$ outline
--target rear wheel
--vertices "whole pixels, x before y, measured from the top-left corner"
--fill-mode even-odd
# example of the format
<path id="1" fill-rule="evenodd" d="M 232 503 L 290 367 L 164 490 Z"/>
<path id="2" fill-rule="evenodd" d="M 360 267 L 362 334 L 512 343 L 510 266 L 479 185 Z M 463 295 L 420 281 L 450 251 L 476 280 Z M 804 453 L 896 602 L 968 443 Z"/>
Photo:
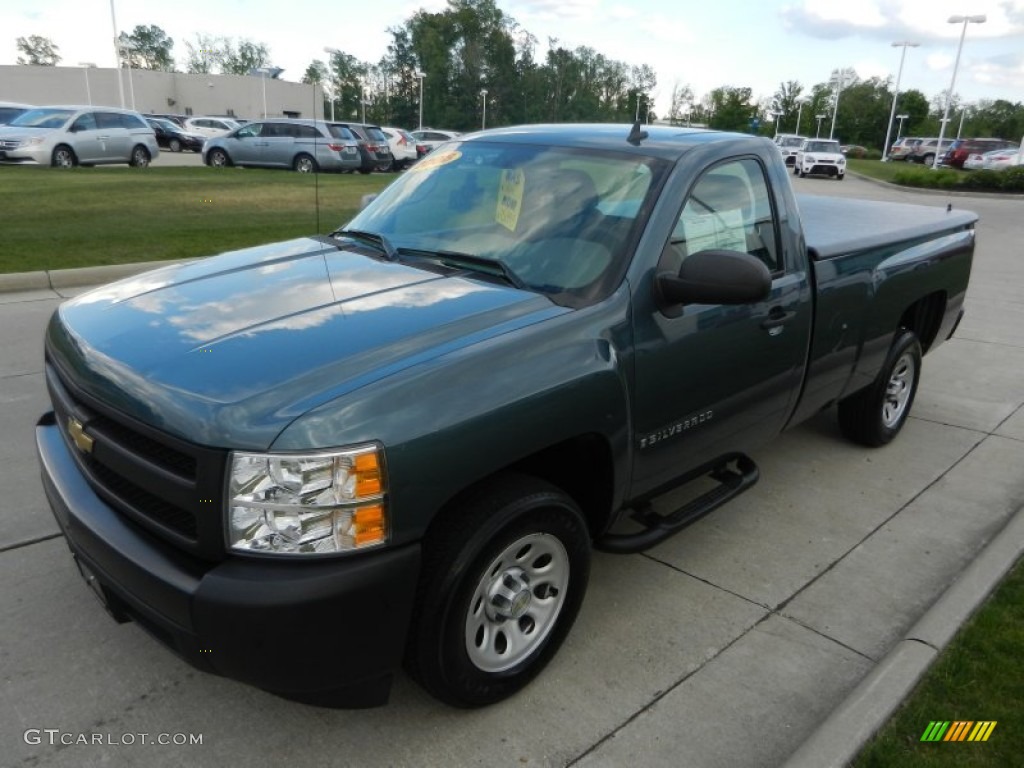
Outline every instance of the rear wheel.
<path id="1" fill-rule="evenodd" d="M 294 170 L 301 173 L 311 173 L 317 171 L 317 164 L 312 156 L 305 154 L 300 154 L 294 159 L 293 166 Z"/>
<path id="2" fill-rule="evenodd" d="M 497 478 L 470 495 L 428 534 L 424 542 L 424 565 L 406 653 L 406 665 L 411 675 L 436 697 L 454 706 L 473 707 L 494 703 L 518 691 L 535 677 L 554 655 L 571 628 L 584 597 L 589 573 L 590 537 L 581 512 L 573 500 L 556 487 L 535 478 L 511 474 Z"/>
<path id="3" fill-rule="evenodd" d="M 129 165 L 133 167 L 147 167 L 150 162 L 150 155 L 148 150 L 144 146 L 138 145 L 133 148 L 129 161 Z"/>
<path id="4" fill-rule="evenodd" d="M 182 147 L 180 140 L 176 138 L 171 138 L 168 143 L 168 147 L 170 151 L 176 153 L 181 151 Z"/>
<path id="5" fill-rule="evenodd" d="M 889 443 L 900 431 L 909 415 L 920 377 L 922 354 L 919 341 L 912 331 L 902 329 L 897 333 L 885 362 L 874 383 L 840 402 L 838 406 L 839 425 L 845 436 L 855 442 L 874 447 Z"/>
<path id="6" fill-rule="evenodd" d="M 926 154 L 922 159 L 923 164 L 929 167 L 933 166 L 935 158 L 934 154 Z"/>
<path id="7" fill-rule="evenodd" d="M 77 158 L 73 150 L 69 147 L 65 145 L 59 145 L 53 151 L 51 159 L 51 166 L 61 168 L 71 168 L 77 164 Z"/>

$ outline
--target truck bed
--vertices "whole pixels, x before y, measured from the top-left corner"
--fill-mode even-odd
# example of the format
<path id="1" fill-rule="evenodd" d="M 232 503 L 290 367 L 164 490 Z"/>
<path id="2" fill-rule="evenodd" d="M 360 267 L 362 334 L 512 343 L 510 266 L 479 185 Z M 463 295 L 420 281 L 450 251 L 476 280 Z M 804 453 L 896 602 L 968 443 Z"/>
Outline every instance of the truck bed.
<path id="1" fill-rule="evenodd" d="M 844 254 L 857 252 L 934 235 L 943 231 L 955 231 L 971 227 L 978 217 L 972 212 L 954 209 L 948 212 L 945 203 L 929 206 L 810 195 L 796 195 L 807 243 L 812 260 L 825 260 Z"/>

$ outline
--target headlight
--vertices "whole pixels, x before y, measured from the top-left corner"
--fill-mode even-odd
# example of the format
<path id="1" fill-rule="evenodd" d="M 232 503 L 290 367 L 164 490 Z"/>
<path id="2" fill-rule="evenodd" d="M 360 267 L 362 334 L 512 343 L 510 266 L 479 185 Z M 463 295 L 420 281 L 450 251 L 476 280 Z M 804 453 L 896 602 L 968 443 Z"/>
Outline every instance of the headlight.
<path id="1" fill-rule="evenodd" d="M 255 554 L 298 555 L 330 554 L 367 548 L 387 543 L 388 521 L 385 495 L 386 477 L 382 449 L 372 444 L 343 450 L 305 454 L 275 454 L 232 452 L 230 459 L 226 536 L 229 549 Z"/>
<path id="2" fill-rule="evenodd" d="M 846 161 L 845 158 L 839 158 L 837 162 L 838 165 L 844 165 Z"/>

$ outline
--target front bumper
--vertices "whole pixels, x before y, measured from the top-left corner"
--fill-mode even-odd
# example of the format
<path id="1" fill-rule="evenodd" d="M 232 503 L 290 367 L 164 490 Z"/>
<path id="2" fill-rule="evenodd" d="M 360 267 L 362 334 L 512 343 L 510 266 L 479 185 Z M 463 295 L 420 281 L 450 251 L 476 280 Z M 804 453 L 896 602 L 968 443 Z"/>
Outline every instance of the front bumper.
<path id="1" fill-rule="evenodd" d="M 309 703 L 336 706 L 375 706 L 387 702 L 392 675 L 402 658 L 419 569 L 419 544 L 352 557 L 306 562 L 235 557 L 212 564 L 163 543 L 118 514 L 93 492 L 70 454 L 50 412 L 41 419 L 35 431 L 45 493 L 75 559 L 116 620 L 133 619 L 195 667 Z"/>

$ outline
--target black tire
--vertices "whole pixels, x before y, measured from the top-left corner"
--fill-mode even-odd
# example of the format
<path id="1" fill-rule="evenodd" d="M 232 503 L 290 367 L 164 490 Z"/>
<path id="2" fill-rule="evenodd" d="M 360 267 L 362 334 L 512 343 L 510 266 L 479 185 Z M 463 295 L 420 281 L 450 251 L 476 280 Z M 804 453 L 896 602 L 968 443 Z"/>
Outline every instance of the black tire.
<path id="1" fill-rule="evenodd" d="M 207 164 L 212 167 L 227 167 L 231 165 L 230 159 L 225 151 L 218 148 L 214 148 L 207 153 Z"/>
<path id="2" fill-rule="evenodd" d="M 489 705 L 510 696 L 531 681 L 553 657 L 573 625 L 586 591 L 590 559 L 590 538 L 586 523 L 576 503 L 557 487 L 532 477 L 508 474 L 495 478 L 464 498 L 447 516 L 430 530 L 424 541 L 424 563 L 406 653 L 406 668 L 430 693 L 449 704 L 463 708 Z"/>
<path id="3" fill-rule="evenodd" d="M 182 145 L 180 140 L 176 138 L 171 138 L 168 143 L 168 149 L 172 152 L 176 153 L 182 151 Z"/>
<path id="4" fill-rule="evenodd" d="M 372 173 L 373 169 L 359 168 L 359 173 L 366 175 Z"/>
<path id="5" fill-rule="evenodd" d="M 794 175 L 798 175 L 800 174 L 800 170 L 795 164 L 793 170 Z"/>
<path id="6" fill-rule="evenodd" d="M 129 162 L 129 166 L 136 167 L 143 168 L 149 166 L 151 157 L 149 152 L 143 145 L 136 145 L 132 150 Z"/>
<path id="7" fill-rule="evenodd" d="M 801 178 L 805 178 L 807 174 L 806 173 L 802 168 L 799 171 L 799 175 Z"/>
<path id="8" fill-rule="evenodd" d="M 925 166 L 929 167 L 933 166 L 935 159 L 935 155 L 932 153 L 923 156 L 921 161 Z"/>
<path id="9" fill-rule="evenodd" d="M 78 160 L 73 150 L 68 145 L 59 145 L 55 147 L 51 156 L 51 166 L 61 168 L 72 168 L 78 164 Z"/>
<path id="10" fill-rule="evenodd" d="M 294 159 L 293 164 L 293 168 L 296 172 L 305 173 L 315 173 L 318 169 L 317 163 L 313 157 L 307 154 L 299 154 Z"/>
<path id="11" fill-rule="evenodd" d="M 841 181 L 845 178 L 845 173 L 840 173 L 838 175 L 837 173 L 837 178 L 840 182 Z"/>
<path id="12" fill-rule="evenodd" d="M 885 362 L 875 381 L 866 388 L 839 402 L 838 407 L 839 426 L 844 435 L 854 442 L 873 447 L 884 445 L 893 440 L 903 427 L 912 407 L 921 374 L 922 353 L 919 341 L 912 331 L 901 329 L 896 335 Z"/>

